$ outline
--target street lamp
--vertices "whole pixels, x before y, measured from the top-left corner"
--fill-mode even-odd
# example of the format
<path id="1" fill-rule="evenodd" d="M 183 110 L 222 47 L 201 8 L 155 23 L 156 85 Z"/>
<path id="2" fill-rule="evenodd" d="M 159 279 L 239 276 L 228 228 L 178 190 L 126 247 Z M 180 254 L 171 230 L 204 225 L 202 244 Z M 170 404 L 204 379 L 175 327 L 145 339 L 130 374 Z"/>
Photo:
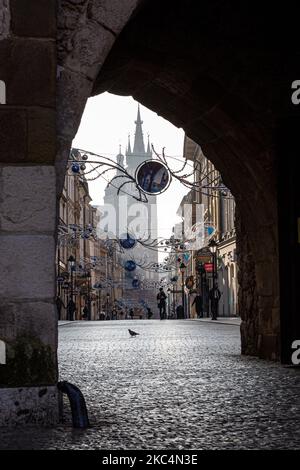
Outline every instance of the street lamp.
<path id="1" fill-rule="evenodd" d="M 88 315 L 88 320 L 91 320 L 91 272 L 89 271 L 88 270 L 86 274 L 87 282 L 87 297 Z"/>
<path id="2" fill-rule="evenodd" d="M 217 244 L 215 240 L 211 239 L 209 243 L 209 247 L 211 252 L 213 256 L 213 285 L 212 304 L 211 303 L 212 309 L 212 319 L 215 320 L 217 319 L 217 311 L 216 290 L 216 285 L 217 265 Z"/>
<path id="3" fill-rule="evenodd" d="M 99 282 L 94 285 L 94 289 L 97 290 L 98 294 L 97 299 L 97 308 L 98 320 L 100 320 L 101 316 L 101 290 L 102 286 L 100 282 Z"/>
<path id="4" fill-rule="evenodd" d="M 184 284 L 184 276 L 186 268 L 186 266 L 182 261 L 179 267 L 182 277 L 182 301 L 183 315 L 185 319 L 185 301 Z"/>
<path id="5" fill-rule="evenodd" d="M 167 289 L 168 299 L 168 318 L 170 318 L 171 308 L 170 301 L 171 289 L 169 288 Z"/>
<path id="6" fill-rule="evenodd" d="M 108 292 L 106 295 L 106 318 L 108 317 L 109 303 L 110 295 Z"/>
<path id="7" fill-rule="evenodd" d="M 73 273 L 75 269 L 76 261 L 75 257 L 72 255 L 70 255 L 69 259 L 68 257 L 68 262 L 70 267 L 71 277 L 71 300 L 73 301 L 74 292 L 73 277 Z"/>

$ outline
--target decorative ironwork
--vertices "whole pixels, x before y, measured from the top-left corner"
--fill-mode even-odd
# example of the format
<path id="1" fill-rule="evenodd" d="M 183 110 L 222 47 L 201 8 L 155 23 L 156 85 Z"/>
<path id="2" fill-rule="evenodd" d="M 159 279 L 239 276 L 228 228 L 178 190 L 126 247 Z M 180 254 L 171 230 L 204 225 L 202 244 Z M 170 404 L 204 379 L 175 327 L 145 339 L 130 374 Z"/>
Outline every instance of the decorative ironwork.
<path id="1" fill-rule="evenodd" d="M 75 176 L 84 177 L 85 181 L 92 181 L 102 177 L 113 187 L 117 190 L 117 195 L 124 193 L 130 196 L 139 202 L 148 203 L 147 194 L 158 194 L 163 191 L 154 192 L 145 190 L 145 186 L 138 180 L 139 174 L 137 170 L 133 176 L 123 166 L 109 157 L 81 149 L 76 148 L 72 148 L 69 159 L 69 168 Z M 177 180 L 188 189 L 206 196 L 211 196 L 210 191 L 215 192 L 214 197 L 221 197 L 227 199 L 234 199 L 229 190 L 224 184 L 219 175 L 215 176 L 215 170 L 208 171 L 202 168 L 200 161 L 195 160 L 192 165 L 189 160 L 166 155 L 163 147 L 161 155 L 156 151 L 152 144 L 152 149 L 156 158 L 152 159 L 149 163 L 160 163 L 165 169 L 168 174 L 168 180 L 164 191 L 168 186 L 172 179 Z M 176 169 L 170 164 L 168 160 L 176 161 L 180 163 L 180 168 Z M 126 191 L 126 186 L 132 184 L 130 191 Z M 147 163 L 148 162 L 144 162 L 140 168 Z M 196 182 L 195 175 L 198 175 Z"/>

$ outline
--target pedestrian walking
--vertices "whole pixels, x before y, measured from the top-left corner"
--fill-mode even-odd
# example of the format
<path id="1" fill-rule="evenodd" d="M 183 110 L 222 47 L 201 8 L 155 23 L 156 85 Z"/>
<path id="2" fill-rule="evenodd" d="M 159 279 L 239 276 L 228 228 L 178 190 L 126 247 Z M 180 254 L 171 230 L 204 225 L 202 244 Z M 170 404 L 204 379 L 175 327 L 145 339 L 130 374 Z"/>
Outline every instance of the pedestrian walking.
<path id="1" fill-rule="evenodd" d="M 218 312 L 218 306 L 221 295 L 221 293 L 219 289 L 217 284 L 216 283 L 215 287 L 210 290 L 209 294 L 211 309 L 212 320 L 217 320 Z"/>
<path id="2" fill-rule="evenodd" d="M 160 318 L 161 320 L 165 318 L 166 316 L 166 299 L 167 297 L 162 287 L 159 290 L 159 294 L 158 292 L 157 297 L 159 312 Z"/>
<path id="3" fill-rule="evenodd" d="M 70 299 L 67 305 L 67 320 L 72 321 L 74 321 L 74 315 L 76 310 L 76 306 L 73 300 L 71 299 Z"/>
<path id="4" fill-rule="evenodd" d="M 203 318 L 203 299 L 201 294 L 197 293 L 192 303 L 192 306 L 195 305 L 197 317 L 199 318 Z"/>

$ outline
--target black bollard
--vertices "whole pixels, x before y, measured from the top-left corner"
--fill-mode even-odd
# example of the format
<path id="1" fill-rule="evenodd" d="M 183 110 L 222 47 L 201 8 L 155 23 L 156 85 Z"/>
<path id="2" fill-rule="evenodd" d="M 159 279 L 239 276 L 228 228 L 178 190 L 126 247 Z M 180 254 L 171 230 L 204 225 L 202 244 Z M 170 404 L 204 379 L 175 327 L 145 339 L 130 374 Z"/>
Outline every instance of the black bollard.
<path id="1" fill-rule="evenodd" d="M 89 427 L 89 421 L 87 409 L 84 397 L 82 393 L 79 388 L 72 384 L 66 381 L 61 381 L 57 383 L 58 390 L 67 395 L 70 403 L 72 415 L 73 428 L 81 428 L 83 429 Z"/>

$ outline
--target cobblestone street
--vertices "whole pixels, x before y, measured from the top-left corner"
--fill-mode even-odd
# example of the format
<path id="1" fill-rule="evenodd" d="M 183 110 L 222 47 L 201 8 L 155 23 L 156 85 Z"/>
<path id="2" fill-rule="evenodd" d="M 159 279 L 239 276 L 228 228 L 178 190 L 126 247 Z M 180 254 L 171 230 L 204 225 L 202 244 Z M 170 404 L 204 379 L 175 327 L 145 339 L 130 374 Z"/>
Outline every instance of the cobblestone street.
<path id="1" fill-rule="evenodd" d="M 254 449 L 285 448 L 300 449 L 300 379 L 299 370 L 283 367 L 278 364 L 240 356 L 240 336 L 238 326 L 194 321 L 152 321 L 76 322 L 62 325 L 59 329 L 60 380 L 67 380 L 78 386 L 85 396 L 92 426 L 86 431 L 72 430 L 69 408 L 65 407 L 65 423 L 57 428 L 14 433 L 0 432 L 0 448 L 27 449 Z M 128 333 L 128 326 L 141 334 L 131 339 Z"/>

